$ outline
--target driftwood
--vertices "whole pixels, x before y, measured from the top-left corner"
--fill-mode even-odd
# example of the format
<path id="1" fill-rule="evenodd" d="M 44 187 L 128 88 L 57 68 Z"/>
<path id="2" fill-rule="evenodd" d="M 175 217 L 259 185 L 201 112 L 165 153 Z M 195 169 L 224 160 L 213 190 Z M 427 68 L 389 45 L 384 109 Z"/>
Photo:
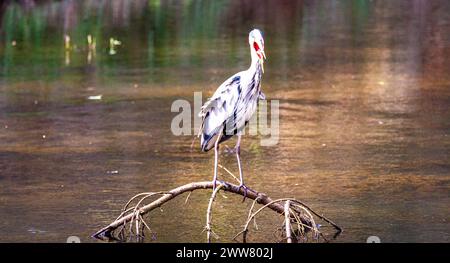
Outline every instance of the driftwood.
<path id="1" fill-rule="evenodd" d="M 152 233 L 150 226 L 146 223 L 143 217 L 144 215 L 161 206 L 167 202 L 184 193 L 189 193 L 186 203 L 192 191 L 204 189 L 212 189 L 214 184 L 210 181 L 205 182 L 194 182 L 178 187 L 167 192 L 149 192 L 137 194 L 128 201 L 124 207 L 121 213 L 112 223 L 93 234 L 94 238 L 105 240 L 132 241 L 136 241 L 140 242 L 144 240 L 146 232 Z M 249 229 L 249 225 L 253 219 L 256 227 L 256 216 L 264 209 L 269 209 L 279 214 L 284 216 L 282 228 L 284 228 L 284 236 L 281 240 L 289 242 L 300 242 L 307 241 L 309 232 L 312 239 L 318 241 L 321 236 L 325 242 L 327 240 L 315 222 L 314 216 L 324 221 L 335 228 L 336 232 L 336 237 L 342 230 L 340 227 L 330 220 L 314 211 L 303 203 L 295 199 L 288 198 L 273 200 L 265 194 L 251 190 L 247 191 L 246 198 L 253 200 L 244 229 L 234 237 L 234 241 L 242 233 L 243 242 L 247 242 L 247 236 Z M 237 185 L 225 182 L 219 182 L 210 199 L 206 215 L 206 224 L 205 229 L 207 233 L 207 242 L 211 242 L 211 235 L 215 235 L 211 228 L 212 216 L 212 207 L 215 197 L 219 191 L 224 191 L 244 196 L 244 190 Z M 263 205 L 256 212 L 252 212 L 256 204 Z M 152 201 L 147 201 L 151 198 L 159 197 Z"/>

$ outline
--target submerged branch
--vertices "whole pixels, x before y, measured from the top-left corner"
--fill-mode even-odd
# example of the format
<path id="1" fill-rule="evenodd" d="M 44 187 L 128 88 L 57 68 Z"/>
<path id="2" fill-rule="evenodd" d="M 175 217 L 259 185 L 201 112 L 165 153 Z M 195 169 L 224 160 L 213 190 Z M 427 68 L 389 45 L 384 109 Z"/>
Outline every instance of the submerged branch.
<path id="1" fill-rule="evenodd" d="M 173 189 L 167 192 L 149 192 L 136 195 L 127 202 L 118 218 L 108 225 L 93 234 L 92 237 L 99 239 L 115 240 L 119 239 L 114 236 L 114 231 L 119 230 L 119 236 L 123 238 L 125 235 L 124 231 L 126 225 L 130 224 L 129 235 L 135 234 L 139 239 L 144 236 L 144 228 L 150 230 L 148 224 L 144 221 L 143 216 L 148 213 L 184 193 L 190 193 L 196 190 L 207 189 L 213 189 L 213 184 L 210 180 L 203 182 L 193 182 Z M 309 212 L 313 213 L 336 228 L 340 233 L 342 229 L 329 220 L 315 212 L 299 201 L 290 198 L 273 200 L 265 194 L 254 191 L 247 191 L 246 198 L 254 200 L 244 231 L 244 236 L 248 230 L 248 224 L 263 208 L 267 208 L 281 215 L 285 213 L 285 205 L 279 201 L 290 201 L 291 214 L 294 214 L 298 225 L 306 226 L 307 228 L 317 230 L 314 220 Z M 211 229 L 212 205 L 216 194 L 220 190 L 244 196 L 244 189 L 236 185 L 227 182 L 220 183 L 211 197 L 208 207 L 207 214 L 207 240 L 210 241 L 210 234 L 214 234 Z M 263 206 L 256 213 L 251 213 L 256 202 Z M 154 196 L 160 196 L 156 200 L 144 202 L 142 201 Z M 303 213 L 302 209 L 307 209 L 309 213 Z M 132 232 L 133 223 L 135 226 L 135 233 Z M 133 205 L 138 198 L 137 205 Z M 303 208 L 299 209 L 299 204 Z"/>

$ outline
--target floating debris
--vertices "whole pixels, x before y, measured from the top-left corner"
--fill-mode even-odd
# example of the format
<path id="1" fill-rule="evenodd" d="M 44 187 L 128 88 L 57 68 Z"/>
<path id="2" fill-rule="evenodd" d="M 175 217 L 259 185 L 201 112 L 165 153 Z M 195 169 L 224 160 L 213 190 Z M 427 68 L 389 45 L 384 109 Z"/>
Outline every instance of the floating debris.
<path id="1" fill-rule="evenodd" d="M 29 232 L 33 234 L 37 234 L 46 233 L 47 231 L 42 230 L 34 228 L 31 228 L 27 230 Z"/>
<path id="2" fill-rule="evenodd" d="M 121 41 L 118 40 L 113 38 L 110 38 L 110 45 L 113 46 L 121 45 L 122 44 Z"/>
<path id="3" fill-rule="evenodd" d="M 12 46 L 16 46 L 17 44 L 17 43 L 14 39 L 11 43 Z"/>
<path id="4" fill-rule="evenodd" d="M 70 54 L 69 50 L 66 50 L 65 53 L 65 64 L 66 66 L 70 65 L 71 60 L 70 59 Z"/>
<path id="5" fill-rule="evenodd" d="M 385 82 L 383 81 L 379 81 L 378 84 L 382 86 L 386 85 L 385 84 Z"/>
<path id="6" fill-rule="evenodd" d="M 87 37 L 87 40 L 89 49 L 94 50 L 95 50 L 96 46 L 96 41 L 94 37 L 91 37 L 93 36 L 89 34 Z"/>
<path id="7" fill-rule="evenodd" d="M 102 95 L 96 95 L 94 96 L 90 96 L 89 95 L 88 100 L 101 100 L 102 99 Z"/>
<path id="8" fill-rule="evenodd" d="M 109 43 L 110 41 L 109 53 L 110 55 L 114 55 L 117 54 L 116 47 L 117 46 L 123 44 L 119 40 L 112 38 L 111 37 Z"/>
<path id="9" fill-rule="evenodd" d="M 71 46 L 70 41 L 70 36 L 66 34 L 64 36 L 65 57 L 65 64 L 66 66 L 70 65 L 71 60 L 70 57 Z"/>
<path id="10" fill-rule="evenodd" d="M 72 49 L 71 48 L 70 43 L 70 36 L 66 34 L 64 36 L 65 49 L 68 50 Z"/>
<path id="11" fill-rule="evenodd" d="M 92 57 L 92 52 L 93 51 L 89 50 L 87 58 L 87 63 L 90 64 L 91 64 L 92 60 L 93 55 Z"/>
<path id="12" fill-rule="evenodd" d="M 46 137 L 45 133 L 43 136 L 42 134 L 42 138 L 45 139 Z"/>
<path id="13" fill-rule="evenodd" d="M 117 174 L 120 172 L 117 170 L 113 170 L 111 171 L 107 171 L 107 174 Z"/>
<path id="14" fill-rule="evenodd" d="M 93 36 L 89 34 L 87 37 L 88 46 L 87 63 L 90 64 L 91 64 L 93 57 L 95 57 L 96 45 L 96 41 L 94 37 L 91 37 Z"/>

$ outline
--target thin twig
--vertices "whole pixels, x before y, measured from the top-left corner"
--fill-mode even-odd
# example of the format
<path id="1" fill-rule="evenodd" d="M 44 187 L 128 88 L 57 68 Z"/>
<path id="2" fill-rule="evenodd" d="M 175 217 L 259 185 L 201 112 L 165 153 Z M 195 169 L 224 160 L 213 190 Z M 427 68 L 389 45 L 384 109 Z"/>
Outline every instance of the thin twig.
<path id="1" fill-rule="evenodd" d="M 290 212 L 289 207 L 290 209 L 290 202 L 288 199 L 285 203 L 284 207 L 285 219 L 285 223 L 286 235 L 287 243 L 292 243 L 291 230 L 291 225 Z"/>
<path id="2" fill-rule="evenodd" d="M 162 193 L 160 192 L 156 193 L 152 192 L 145 192 L 137 194 L 130 199 L 129 200 L 125 205 L 122 210 L 123 211 L 127 209 L 127 208 L 132 202 L 133 201 L 138 197 L 144 195 L 152 195 Z"/>
<path id="3" fill-rule="evenodd" d="M 307 210 L 304 206 L 300 205 L 295 205 L 301 209 L 303 209 L 308 215 L 310 219 L 311 217 L 312 225 L 312 229 L 315 236 L 316 237 L 319 231 L 318 232 L 317 226 L 312 215 L 311 214 L 308 209 Z"/>
<path id="4" fill-rule="evenodd" d="M 246 242 L 246 235 L 248 231 L 248 228 L 249 224 L 253 218 L 265 208 L 267 207 L 271 207 L 269 206 L 278 202 L 289 200 L 290 199 L 277 199 L 266 204 L 260 208 L 254 213 L 251 214 L 248 218 L 244 226 L 244 229 L 238 233 L 236 235 L 233 239 L 234 239 L 241 234 L 243 234 L 243 241 Z M 283 209 L 281 213 L 284 213 L 284 206 Z"/>
<path id="5" fill-rule="evenodd" d="M 230 175 L 239 183 L 240 183 L 240 180 L 230 171 L 225 167 L 220 164 L 217 165 L 224 170 Z"/>
<path id="6" fill-rule="evenodd" d="M 209 201 L 206 217 L 206 224 L 205 228 L 207 232 L 207 242 L 210 243 L 211 243 L 211 237 L 212 229 L 211 231 L 212 213 L 212 205 L 216 196 L 216 195 L 223 186 L 222 184 L 219 184 L 213 192 Z"/>
<path id="7" fill-rule="evenodd" d="M 191 196 L 192 192 L 193 191 L 190 191 L 185 200 L 185 204 L 187 204 L 188 201 L 190 196 Z"/>
<path id="8" fill-rule="evenodd" d="M 253 209 L 255 205 L 258 201 L 259 199 L 259 195 L 258 197 L 254 199 L 248 213 L 247 221 L 250 220 L 253 210 Z M 247 229 L 244 229 L 244 230 L 240 232 L 233 237 L 233 240 L 237 241 L 236 238 L 241 234 L 243 234 L 243 241 L 246 242 L 246 235 Z M 254 222 L 256 228 L 256 219 Z"/>
<path id="9" fill-rule="evenodd" d="M 321 219 L 328 223 L 334 227 L 340 232 L 344 231 L 343 230 L 342 228 L 329 219 L 323 215 L 319 214 L 316 212 L 311 208 L 307 205 L 302 202 L 295 199 L 294 200 L 290 200 L 292 201 L 299 204 L 305 208 L 310 211 L 315 215 Z"/>

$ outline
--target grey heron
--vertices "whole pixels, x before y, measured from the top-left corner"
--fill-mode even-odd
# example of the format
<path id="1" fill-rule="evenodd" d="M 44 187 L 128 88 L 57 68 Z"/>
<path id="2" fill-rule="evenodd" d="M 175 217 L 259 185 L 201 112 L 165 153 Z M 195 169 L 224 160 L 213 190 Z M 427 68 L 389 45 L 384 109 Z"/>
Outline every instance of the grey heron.
<path id="1" fill-rule="evenodd" d="M 266 58 L 264 50 L 264 40 L 260 30 L 254 28 L 249 34 L 248 40 L 250 48 L 251 58 L 251 64 L 249 68 L 234 75 L 229 78 L 219 86 L 213 95 L 204 103 L 199 114 L 202 119 L 202 122 L 198 136 L 201 136 L 201 148 L 205 153 L 214 147 L 215 155 L 213 185 L 213 189 L 215 189 L 217 180 L 218 166 L 219 144 L 237 135 L 237 141 L 235 149 L 240 178 L 240 188 L 244 188 L 244 200 L 248 189 L 244 183 L 242 167 L 240 159 L 240 147 L 242 131 L 250 120 L 257 108 L 258 99 L 265 99 L 264 95 L 261 91 L 261 79 L 264 72 L 263 63 Z"/>

